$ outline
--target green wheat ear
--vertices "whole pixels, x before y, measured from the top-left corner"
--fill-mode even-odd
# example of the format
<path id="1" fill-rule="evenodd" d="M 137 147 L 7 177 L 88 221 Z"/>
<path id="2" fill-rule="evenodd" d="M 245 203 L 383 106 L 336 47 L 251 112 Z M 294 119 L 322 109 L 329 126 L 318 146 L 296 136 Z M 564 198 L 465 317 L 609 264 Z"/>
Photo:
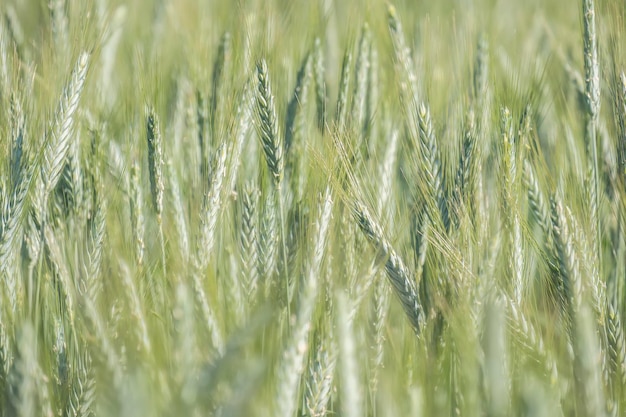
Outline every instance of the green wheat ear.
<path id="1" fill-rule="evenodd" d="M 278 124 L 274 99 L 269 78 L 267 63 L 264 58 L 257 63 L 257 75 L 258 79 L 257 94 L 257 112 L 259 120 L 259 134 L 266 161 L 275 185 L 279 187 L 282 182 L 284 161 L 283 160 L 283 143 L 278 130 Z"/>

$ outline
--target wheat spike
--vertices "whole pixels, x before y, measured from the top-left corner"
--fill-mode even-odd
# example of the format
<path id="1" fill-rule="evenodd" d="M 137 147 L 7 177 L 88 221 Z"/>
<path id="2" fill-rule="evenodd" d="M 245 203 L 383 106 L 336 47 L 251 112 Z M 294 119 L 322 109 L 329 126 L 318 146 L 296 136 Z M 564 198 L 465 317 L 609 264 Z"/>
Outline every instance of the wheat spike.
<path id="1" fill-rule="evenodd" d="M 410 274 L 404 263 L 384 237 L 381 228 L 373 219 L 364 205 L 359 202 L 355 202 L 353 206 L 353 214 L 358 225 L 363 233 L 379 252 L 379 256 L 386 261 L 385 268 L 388 277 L 416 334 L 419 334 L 422 326 L 422 309 L 417 296 L 415 285 L 411 279 Z"/>
<path id="2" fill-rule="evenodd" d="M 259 119 L 259 133 L 266 161 L 276 187 L 280 187 L 283 175 L 283 150 L 284 145 L 279 135 L 277 118 L 275 105 L 270 83 L 267 62 L 263 59 L 257 63 L 258 86 L 257 93 L 257 111 Z"/>

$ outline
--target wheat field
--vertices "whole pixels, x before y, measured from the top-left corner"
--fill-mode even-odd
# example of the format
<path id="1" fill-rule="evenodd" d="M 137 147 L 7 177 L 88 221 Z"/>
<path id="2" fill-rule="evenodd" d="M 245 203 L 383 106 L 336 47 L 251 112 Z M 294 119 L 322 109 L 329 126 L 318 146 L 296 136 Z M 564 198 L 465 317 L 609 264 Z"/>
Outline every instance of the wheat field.
<path id="1" fill-rule="evenodd" d="M 207 1 L 195 0 L 3 0 L 0 9 L 0 417 L 107 416 L 489 416 L 626 416 L 626 181 L 626 5 L 612 0 L 545 1 L 481 0 L 412 1 L 266 0 Z"/>

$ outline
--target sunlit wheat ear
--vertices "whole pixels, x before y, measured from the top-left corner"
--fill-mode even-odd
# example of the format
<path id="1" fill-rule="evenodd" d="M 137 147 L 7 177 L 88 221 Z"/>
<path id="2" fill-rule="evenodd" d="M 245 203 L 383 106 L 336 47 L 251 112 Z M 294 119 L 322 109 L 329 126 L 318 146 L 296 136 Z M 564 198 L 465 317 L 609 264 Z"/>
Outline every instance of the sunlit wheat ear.
<path id="1" fill-rule="evenodd" d="M 259 217 L 258 210 L 259 192 L 251 184 L 247 184 L 241 194 L 241 235 L 240 239 L 243 269 L 244 288 L 248 299 L 248 303 L 253 303 L 255 298 L 259 282 L 259 258 L 258 254 L 259 236 Z"/>
<path id="2" fill-rule="evenodd" d="M 35 209 L 40 220 L 44 217 L 49 196 L 52 191 L 59 181 L 70 146 L 74 121 L 74 114 L 77 110 L 86 77 L 89 59 L 88 53 L 83 53 L 79 56 L 76 66 L 59 102 L 59 106 L 56 110 L 52 125 L 46 133 L 44 140 L 43 151 L 37 189 L 37 197 L 34 203 Z"/>
<path id="3" fill-rule="evenodd" d="M 55 283 L 66 314 L 71 324 L 74 324 L 76 310 L 75 305 L 75 288 L 69 268 L 63 255 L 63 249 L 60 245 L 56 236 L 52 228 L 48 224 L 44 228 L 44 238 L 46 250 L 48 253 L 56 279 Z"/>
<path id="4" fill-rule="evenodd" d="M 335 369 L 337 361 L 337 348 L 335 340 L 325 340 L 320 342 L 312 359 L 309 368 L 305 389 L 305 403 L 307 415 L 311 417 L 317 417 L 326 415 L 334 385 Z M 330 337 L 325 338 L 330 339 Z"/>
<path id="5" fill-rule="evenodd" d="M 223 202 L 222 193 L 226 169 L 226 164 L 228 153 L 228 148 L 224 143 L 218 147 L 215 155 L 211 175 L 211 179 L 203 200 L 200 217 L 201 225 L 199 238 L 197 244 L 197 252 L 196 259 L 198 270 L 203 271 L 208 267 L 215 244 L 215 238 L 216 226 Z"/>
<path id="6" fill-rule="evenodd" d="M 522 246 L 521 228 L 519 216 L 517 193 L 518 188 L 517 183 L 517 153 L 519 138 L 515 138 L 510 110 L 505 107 L 501 111 L 502 156 L 502 165 L 501 174 L 504 178 L 503 184 L 504 206 L 504 216 L 509 238 L 509 269 L 511 273 L 513 293 L 517 303 L 521 304 L 525 286 L 523 271 Z"/>
<path id="7" fill-rule="evenodd" d="M 579 273 L 579 261 L 575 253 L 573 240 L 570 234 L 570 231 L 562 201 L 555 195 L 551 200 L 551 211 L 552 229 L 557 258 L 556 261 L 559 265 L 560 283 L 559 293 L 562 298 L 562 307 L 571 325 L 573 324 L 575 312 L 579 309 L 581 300 L 581 281 Z"/>
<path id="8" fill-rule="evenodd" d="M 383 366 L 384 357 L 385 351 L 384 347 L 385 337 L 385 327 L 388 321 L 387 317 L 389 308 L 389 287 L 387 281 L 380 279 L 375 283 L 374 294 L 374 305 L 372 317 L 372 330 L 373 334 L 372 341 L 372 368 L 369 383 L 369 387 L 373 395 L 377 392 L 379 381 L 379 373 Z"/>
<path id="9" fill-rule="evenodd" d="M 130 168 L 129 191 L 129 203 L 132 233 L 135 252 L 135 259 L 138 267 L 141 268 L 144 262 L 144 253 L 145 249 L 144 238 L 145 229 L 144 225 L 143 206 L 143 195 L 140 178 L 141 178 L 139 164 L 134 160 Z"/>
<path id="10" fill-rule="evenodd" d="M 311 321 L 319 288 L 319 277 L 333 205 L 330 196 L 330 189 L 327 189 L 323 198 L 322 207 L 315 225 L 313 251 L 307 263 L 307 272 L 302 283 L 297 303 L 296 319 L 292 334 L 287 347 L 283 354 L 283 359 L 278 372 L 278 376 L 276 408 L 276 415 L 288 417 L 292 416 L 297 406 L 297 394 L 299 380 L 304 370 L 304 361 L 309 343 L 309 335 L 312 325 Z"/>
<path id="11" fill-rule="evenodd" d="M 607 313 L 605 316 L 605 324 L 607 339 L 607 351 L 609 371 L 610 373 L 609 378 L 614 381 L 619 386 L 624 387 L 626 384 L 626 341 L 619 312 L 616 309 L 613 301 L 607 302 Z"/>
<path id="12" fill-rule="evenodd" d="M 230 151 L 230 155 L 227 174 L 227 187 L 226 192 L 230 193 L 235 191 L 235 184 L 237 180 L 240 167 L 244 161 L 242 154 L 249 136 L 251 135 L 255 96 L 253 88 L 249 80 L 244 86 L 240 97 L 240 101 L 236 111 L 234 131 L 235 139 L 232 143 Z"/>
<path id="13" fill-rule="evenodd" d="M 283 175 L 284 164 L 283 157 L 283 142 L 279 134 L 276 110 L 269 77 L 267 62 L 263 59 L 257 63 L 257 75 L 258 79 L 257 94 L 257 108 L 259 133 L 266 161 L 275 186 L 280 187 Z"/>
<path id="14" fill-rule="evenodd" d="M 135 333 L 138 341 L 144 353 L 150 356 L 152 349 L 147 324 L 141 302 L 140 296 L 138 292 L 130 270 L 125 264 L 121 263 L 120 268 L 121 281 L 127 293 L 129 306 L 136 324 Z"/>
<path id="15" fill-rule="evenodd" d="M 188 231 L 186 217 L 182 198 L 184 195 L 180 187 L 177 173 L 173 166 L 172 162 L 168 161 L 167 165 L 169 177 L 170 190 L 169 195 L 171 199 L 174 211 L 174 222 L 175 222 L 178 234 L 178 245 L 181 257 L 182 257 L 182 263 L 186 268 L 190 257 L 190 253 Z"/>
<path id="16" fill-rule="evenodd" d="M 447 201 L 444 191 L 441 163 L 438 146 L 434 131 L 429 109 L 425 103 L 421 103 L 418 110 L 419 128 L 418 146 L 419 150 L 419 170 L 424 174 L 427 187 L 425 190 L 425 196 L 430 199 L 438 210 L 432 209 L 428 212 L 433 223 L 441 221 L 447 231 L 449 228 L 449 218 Z"/>
<path id="17" fill-rule="evenodd" d="M 512 298 L 505 297 L 508 313 L 509 327 L 512 331 L 514 337 L 518 339 L 520 346 L 529 351 L 530 355 L 536 356 L 543 368 L 544 376 L 549 378 L 551 384 L 555 384 L 558 379 L 558 373 L 557 364 L 551 351 L 545 343 L 542 335 L 528 318 L 521 308 Z"/>
<path id="18" fill-rule="evenodd" d="M 384 220 L 384 225 L 391 221 L 391 212 L 390 207 L 392 202 L 393 192 L 393 188 L 396 178 L 395 179 L 397 165 L 399 141 L 399 134 L 398 130 L 394 129 L 390 133 L 386 143 L 386 148 L 384 158 L 380 167 L 378 188 L 377 211 L 378 215 Z"/>
<path id="19" fill-rule="evenodd" d="M 195 297 L 200 307 L 202 317 L 204 321 L 204 325 L 209 333 L 211 346 L 208 348 L 211 349 L 211 353 L 222 354 L 224 347 L 223 339 L 215 313 L 210 304 L 200 276 L 194 272 L 191 275 L 192 287 Z"/>
<path id="20" fill-rule="evenodd" d="M 392 286 L 416 334 L 420 333 L 422 325 L 423 315 L 422 308 L 419 302 L 416 289 L 410 273 L 404 263 L 383 235 L 382 230 L 372 217 L 366 207 L 361 202 L 355 202 L 352 207 L 354 217 L 359 227 L 378 252 L 378 256 L 385 260 L 385 270 Z"/>
<path id="21" fill-rule="evenodd" d="M 601 100 L 600 69 L 598 54 L 598 41 L 596 31 L 594 0 L 582 0 L 583 26 L 583 49 L 585 77 L 585 103 L 586 107 L 585 130 L 585 138 L 591 178 L 589 189 L 589 213 L 593 236 L 593 245 L 598 257 L 598 263 L 601 264 L 602 255 L 601 250 L 601 230 L 599 213 L 600 197 L 600 175 L 598 163 L 597 134 Z"/>
<path id="22" fill-rule="evenodd" d="M 96 382 L 92 363 L 88 353 L 82 353 L 77 362 L 75 382 L 73 385 L 66 411 L 66 416 L 87 417 L 93 415 L 93 408 L 95 407 L 96 395 Z"/>
<path id="23" fill-rule="evenodd" d="M 395 59 L 397 64 L 400 68 L 401 81 L 400 85 L 404 100 L 408 103 L 413 102 L 416 106 L 419 101 L 417 76 L 415 72 L 415 66 L 412 58 L 410 49 L 407 45 L 403 28 L 396 9 L 393 5 L 388 5 L 388 26 L 390 33 L 395 54 Z"/>
<path id="24" fill-rule="evenodd" d="M 523 179 L 527 190 L 528 200 L 532 213 L 544 234 L 547 240 L 551 238 L 551 223 L 549 210 L 545 195 L 541 189 L 533 167 L 529 160 L 525 158 L 524 163 Z"/>

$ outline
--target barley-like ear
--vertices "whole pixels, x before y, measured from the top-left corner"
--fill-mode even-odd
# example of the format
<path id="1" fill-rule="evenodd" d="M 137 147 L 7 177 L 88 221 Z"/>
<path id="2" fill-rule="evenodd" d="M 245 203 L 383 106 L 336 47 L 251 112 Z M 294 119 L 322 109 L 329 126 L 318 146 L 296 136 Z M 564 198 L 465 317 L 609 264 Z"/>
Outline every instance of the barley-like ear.
<path id="1" fill-rule="evenodd" d="M 402 260 L 383 235 L 382 230 L 362 203 L 356 201 L 353 206 L 353 214 L 358 225 L 363 233 L 379 252 L 378 256 L 386 260 L 385 267 L 386 272 L 392 286 L 415 332 L 419 334 L 421 330 L 423 317 L 422 308 L 419 302 L 415 285 L 411 278 L 409 271 Z"/>
<path id="2" fill-rule="evenodd" d="M 284 164 L 283 157 L 284 146 L 278 130 L 278 124 L 274 99 L 269 78 L 267 63 L 264 58 L 257 63 L 258 88 L 257 91 L 257 111 L 259 119 L 259 133 L 266 161 L 276 187 L 280 187 L 283 175 L 283 168 Z"/>

